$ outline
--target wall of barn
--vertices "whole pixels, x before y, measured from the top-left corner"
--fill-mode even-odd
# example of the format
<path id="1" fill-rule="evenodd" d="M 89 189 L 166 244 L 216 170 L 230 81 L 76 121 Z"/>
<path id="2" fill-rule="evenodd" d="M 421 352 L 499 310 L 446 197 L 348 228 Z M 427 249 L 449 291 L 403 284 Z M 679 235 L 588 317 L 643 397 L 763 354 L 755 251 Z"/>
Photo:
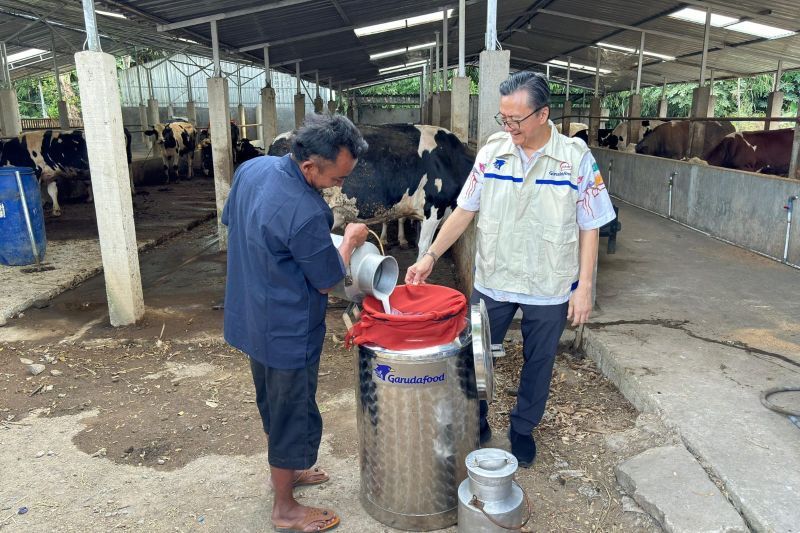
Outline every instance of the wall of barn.
<path id="1" fill-rule="evenodd" d="M 399 123 L 407 123 L 418 124 L 420 120 L 420 108 L 380 108 L 363 106 L 359 106 L 358 111 L 358 123 L 372 125 Z"/>
<path id="2" fill-rule="evenodd" d="M 669 178 L 674 172 L 672 196 L 672 219 L 730 242 L 775 258 L 782 258 L 785 243 L 787 214 L 784 208 L 790 195 L 800 195 L 800 181 L 691 163 L 599 148 L 592 148 L 611 194 L 627 202 L 664 216 L 669 213 Z M 788 261 L 800 265 L 800 224 L 792 224 Z M 623 228 L 620 238 L 624 240 L 624 209 L 622 206 L 620 216 Z"/>

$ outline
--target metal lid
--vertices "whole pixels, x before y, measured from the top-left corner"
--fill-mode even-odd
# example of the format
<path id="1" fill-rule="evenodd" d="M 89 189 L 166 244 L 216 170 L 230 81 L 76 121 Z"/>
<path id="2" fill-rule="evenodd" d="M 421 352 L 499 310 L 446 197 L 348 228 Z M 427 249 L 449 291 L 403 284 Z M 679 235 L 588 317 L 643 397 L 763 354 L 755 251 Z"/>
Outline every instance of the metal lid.
<path id="1" fill-rule="evenodd" d="M 490 327 L 485 302 L 481 299 L 479 303 L 471 305 L 471 327 L 475 374 L 479 398 L 488 402 L 493 401 L 494 384 L 492 351 Z"/>
<path id="2" fill-rule="evenodd" d="M 511 479 L 518 467 L 518 463 L 516 457 L 512 454 L 504 450 L 493 448 L 485 448 L 470 452 L 465 461 L 469 477 L 483 484 L 494 484 L 494 482 L 500 482 Z"/>

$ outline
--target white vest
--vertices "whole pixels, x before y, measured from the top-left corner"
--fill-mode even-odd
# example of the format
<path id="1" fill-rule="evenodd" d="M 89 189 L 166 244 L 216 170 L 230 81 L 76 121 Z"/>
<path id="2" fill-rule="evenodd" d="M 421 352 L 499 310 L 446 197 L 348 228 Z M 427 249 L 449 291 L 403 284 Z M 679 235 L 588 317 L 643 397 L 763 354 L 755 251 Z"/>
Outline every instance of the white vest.
<path id="1" fill-rule="evenodd" d="M 486 288 L 552 298 L 567 295 L 576 283 L 579 269 L 578 228 L 576 218 L 579 168 L 583 157 L 589 150 L 583 140 L 570 138 L 560 135 L 551 121 L 551 137 L 527 175 L 523 174 L 523 166 L 519 154 L 508 133 L 500 132 L 490 136 L 484 148 L 487 153 L 480 207 L 477 230 L 476 282 Z"/>

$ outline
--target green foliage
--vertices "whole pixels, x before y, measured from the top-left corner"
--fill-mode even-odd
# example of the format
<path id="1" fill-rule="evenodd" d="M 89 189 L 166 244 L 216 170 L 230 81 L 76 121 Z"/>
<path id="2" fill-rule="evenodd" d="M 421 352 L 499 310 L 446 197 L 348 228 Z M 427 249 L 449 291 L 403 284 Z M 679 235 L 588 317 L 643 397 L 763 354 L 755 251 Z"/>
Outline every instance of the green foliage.
<path id="1" fill-rule="evenodd" d="M 20 107 L 20 116 L 24 118 L 43 118 L 38 88 L 38 78 L 27 78 L 14 82 Z M 58 92 L 54 76 L 41 78 L 42 89 L 48 116 L 54 118 L 59 117 L 58 106 Z M 70 107 L 80 108 L 80 100 L 76 72 L 61 73 L 63 94 Z"/>
<path id="2" fill-rule="evenodd" d="M 713 93 L 716 97 L 714 115 L 722 117 L 765 116 L 768 98 L 773 89 L 774 75 L 765 74 L 752 77 L 715 81 Z M 674 117 L 684 117 L 690 114 L 693 94 L 696 84 L 683 83 L 667 85 L 665 94 L 668 104 L 668 115 Z M 800 71 L 784 72 L 781 78 L 780 88 L 784 93 L 784 100 L 781 114 L 785 116 L 795 116 L 800 102 Z M 605 96 L 603 105 L 609 109 L 610 116 L 620 116 L 627 115 L 627 108 L 630 91 L 615 92 Z M 658 104 L 662 91 L 661 87 L 649 87 L 641 89 L 642 107 L 641 116 L 657 116 Z M 610 128 L 619 121 L 609 121 Z"/>

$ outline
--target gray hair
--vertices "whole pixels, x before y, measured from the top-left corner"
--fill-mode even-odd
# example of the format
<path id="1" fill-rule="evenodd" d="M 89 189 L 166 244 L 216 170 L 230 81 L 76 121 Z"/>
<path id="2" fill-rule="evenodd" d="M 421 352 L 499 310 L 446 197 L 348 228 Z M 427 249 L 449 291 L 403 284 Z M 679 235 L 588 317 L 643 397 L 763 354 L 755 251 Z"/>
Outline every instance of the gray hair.
<path id="1" fill-rule="evenodd" d="M 358 158 L 367 151 L 368 145 L 355 125 L 345 117 L 340 115 L 318 115 L 314 114 L 306 118 L 303 125 L 293 135 L 291 145 L 291 151 L 296 161 L 300 162 L 305 161 L 316 155 L 328 161 L 336 161 L 340 151 L 343 148 L 348 150 L 353 158 Z"/>
<path id="2" fill-rule="evenodd" d="M 527 93 L 528 106 L 533 110 L 550 105 L 550 90 L 548 80 L 543 74 L 526 71 L 520 71 L 513 74 L 507 79 L 500 84 L 499 91 L 502 96 L 507 96 L 518 91 L 523 90 Z"/>

